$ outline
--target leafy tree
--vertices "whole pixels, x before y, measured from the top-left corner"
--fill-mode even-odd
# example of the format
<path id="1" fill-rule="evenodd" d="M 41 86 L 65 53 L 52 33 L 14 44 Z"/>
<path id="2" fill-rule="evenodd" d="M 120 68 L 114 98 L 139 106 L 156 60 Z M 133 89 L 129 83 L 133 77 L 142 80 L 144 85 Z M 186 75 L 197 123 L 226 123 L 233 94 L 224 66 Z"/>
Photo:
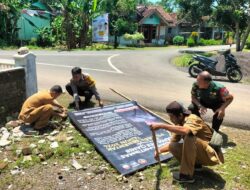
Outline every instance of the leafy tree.
<path id="1" fill-rule="evenodd" d="M 235 33 L 236 45 L 236 49 L 237 51 L 241 51 L 244 47 L 250 31 L 250 19 L 248 11 L 250 2 L 247 0 L 220 0 L 217 5 L 214 11 L 214 18 L 215 20 L 219 25 L 227 30 L 231 31 Z"/>
<path id="2" fill-rule="evenodd" d="M 137 27 L 137 23 L 135 23 L 136 17 L 135 13 L 136 7 L 136 3 L 138 3 L 134 0 L 107 0 L 102 2 L 103 10 L 105 12 L 109 13 L 110 34 L 114 36 L 115 40 L 114 41 L 114 47 L 117 48 L 118 44 L 118 36 L 120 36 L 126 33 L 133 33 L 136 31 Z"/>
<path id="3" fill-rule="evenodd" d="M 17 42 L 17 35 L 18 33 L 17 22 L 20 17 L 21 13 L 21 9 L 27 6 L 26 4 L 19 4 L 21 3 L 17 0 L 1 0 L 0 7 L 0 21 L 1 25 L 0 30 L 0 35 L 1 39 L 0 40 L 6 43 L 6 45 L 8 45 L 13 44 Z"/>
<path id="4" fill-rule="evenodd" d="M 176 10 L 177 5 L 175 0 L 162 0 L 158 2 L 156 2 L 157 5 L 161 5 L 167 12 L 174 12 L 175 8 Z"/>
<path id="5" fill-rule="evenodd" d="M 236 43 L 236 50 L 241 51 L 244 47 L 250 31 L 250 16 L 248 12 L 249 8 L 250 2 L 249 0 L 188 0 L 190 1 L 182 0 L 176 0 L 179 8 L 179 12 L 182 18 L 184 18 L 194 24 L 198 24 L 198 25 L 202 23 L 202 16 L 206 16 L 208 15 L 212 16 L 214 23 L 222 27 L 227 30 L 231 31 L 235 33 Z"/>

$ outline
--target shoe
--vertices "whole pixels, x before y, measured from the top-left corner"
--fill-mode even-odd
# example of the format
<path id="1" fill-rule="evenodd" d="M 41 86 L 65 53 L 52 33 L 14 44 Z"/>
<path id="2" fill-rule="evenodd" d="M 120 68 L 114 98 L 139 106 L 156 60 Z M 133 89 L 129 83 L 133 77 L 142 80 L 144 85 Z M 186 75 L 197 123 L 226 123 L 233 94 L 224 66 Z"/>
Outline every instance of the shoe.
<path id="1" fill-rule="evenodd" d="M 195 164 L 195 169 L 194 170 L 198 172 L 201 171 L 202 171 L 203 168 L 201 164 Z"/>
<path id="2" fill-rule="evenodd" d="M 196 180 L 192 177 L 188 175 L 182 174 L 179 172 L 174 172 L 173 175 L 173 180 L 178 182 L 181 183 L 194 183 L 195 181 Z"/>
<path id="3" fill-rule="evenodd" d="M 70 108 L 75 107 L 75 101 L 74 101 L 70 103 L 69 102 L 69 107 L 72 107 Z"/>

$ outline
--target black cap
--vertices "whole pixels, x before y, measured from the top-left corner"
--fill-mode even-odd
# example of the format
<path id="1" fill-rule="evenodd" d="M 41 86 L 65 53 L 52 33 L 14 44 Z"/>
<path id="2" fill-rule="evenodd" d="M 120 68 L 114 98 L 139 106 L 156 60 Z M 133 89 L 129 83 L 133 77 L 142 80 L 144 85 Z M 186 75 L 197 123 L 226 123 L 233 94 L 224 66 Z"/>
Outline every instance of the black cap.
<path id="1" fill-rule="evenodd" d="M 176 101 L 175 101 L 171 102 L 171 103 L 167 105 L 166 110 L 167 113 L 171 113 L 175 115 L 184 114 L 188 115 L 192 113 L 191 112 L 183 107 L 181 104 Z"/>

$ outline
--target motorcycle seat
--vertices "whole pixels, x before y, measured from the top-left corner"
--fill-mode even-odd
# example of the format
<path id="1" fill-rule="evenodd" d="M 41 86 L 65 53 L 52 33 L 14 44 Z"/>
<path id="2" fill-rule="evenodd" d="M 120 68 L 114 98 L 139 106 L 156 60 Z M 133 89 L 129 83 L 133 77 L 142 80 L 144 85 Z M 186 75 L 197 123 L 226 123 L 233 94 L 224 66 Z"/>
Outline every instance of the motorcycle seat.
<path id="1" fill-rule="evenodd" d="M 204 63 L 208 64 L 213 67 L 215 67 L 218 62 L 218 60 L 216 58 L 203 56 L 201 55 L 196 55 L 196 59 L 201 62 Z"/>

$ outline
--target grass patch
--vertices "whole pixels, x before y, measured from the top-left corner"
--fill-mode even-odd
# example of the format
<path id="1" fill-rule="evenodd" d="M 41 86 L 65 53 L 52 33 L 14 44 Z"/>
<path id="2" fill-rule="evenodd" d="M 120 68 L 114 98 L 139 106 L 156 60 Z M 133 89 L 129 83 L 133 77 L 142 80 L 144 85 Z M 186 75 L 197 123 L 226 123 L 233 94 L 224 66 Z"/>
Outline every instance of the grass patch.
<path id="1" fill-rule="evenodd" d="M 192 59 L 193 55 L 194 54 L 186 54 L 188 53 L 184 54 L 180 56 L 175 57 L 173 60 L 173 64 L 174 64 L 178 67 L 186 67 L 190 66 L 188 64 L 191 59 Z M 211 52 L 207 52 L 205 53 L 201 53 L 199 54 L 207 57 L 210 57 L 216 54 Z"/>
<path id="2" fill-rule="evenodd" d="M 183 54 L 185 55 L 178 56 L 173 59 L 173 63 L 178 67 L 187 67 L 189 62 L 192 58 L 192 55 L 190 54 Z"/>

